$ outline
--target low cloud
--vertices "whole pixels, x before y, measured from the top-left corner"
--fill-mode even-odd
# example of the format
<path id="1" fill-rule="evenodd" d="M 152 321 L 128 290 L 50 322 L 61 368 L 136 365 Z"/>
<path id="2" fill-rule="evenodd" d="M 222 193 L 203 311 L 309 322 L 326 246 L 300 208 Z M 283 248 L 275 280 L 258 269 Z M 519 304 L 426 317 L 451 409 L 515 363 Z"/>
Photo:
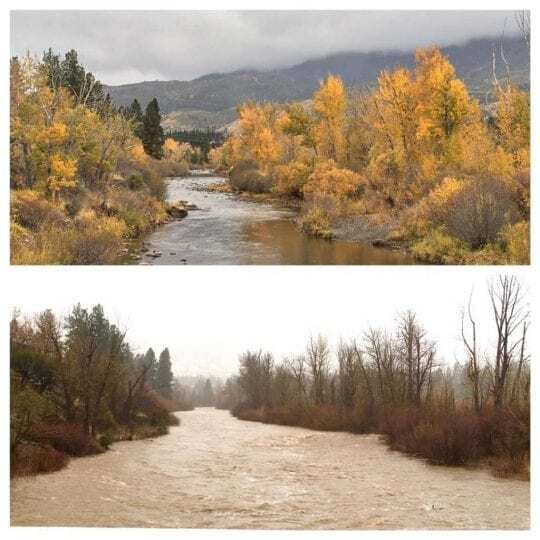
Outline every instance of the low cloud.
<path id="1" fill-rule="evenodd" d="M 248 67 L 266 69 L 294 64 L 312 58 L 343 51 L 358 51 L 406 49 L 433 44 L 444 45 L 461 42 L 476 37 L 516 34 L 515 12 L 505 11 L 304 11 L 255 11 L 251 12 L 217 11 L 154 11 L 77 12 L 69 11 L 13 11 L 11 18 L 11 55 L 38 54 L 49 48 L 62 53 L 72 48 L 77 50 L 83 63 L 105 83 L 117 84 L 147 80 L 190 79 L 213 72 L 225 72 Z"/>

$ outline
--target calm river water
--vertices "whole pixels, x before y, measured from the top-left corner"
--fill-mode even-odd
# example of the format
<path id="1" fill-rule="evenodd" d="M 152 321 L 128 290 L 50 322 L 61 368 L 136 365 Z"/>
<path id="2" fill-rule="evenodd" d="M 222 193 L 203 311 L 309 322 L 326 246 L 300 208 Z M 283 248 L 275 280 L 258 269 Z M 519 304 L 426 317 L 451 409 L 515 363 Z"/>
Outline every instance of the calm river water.
<path id="1" fill-rule="evenodd" d="M 362 265 L 375 264 L 385 265 L 396 264 L 410 264 L 414 262 L 411 257 L 403 253 L 387 249 L 375 248 L 370 245 L 335 240 L 331 242 L 307 236 L 299 231 L 293 220 L 295 214 L 289 210 L 276 208 L 271 205 L 242 200 L 232 194 L 203 192 L 197 189 L 213 183 L 225 182 L 223 177 L 195 175 L 187 178 L 175 178 L 168 181 L 168 199 L 171 203 L 182 199 L 198 206 L 201 210 L 191 211 L 185 219 L 168 223 L 150 235 L 146 242 L 151 251 L 158 251 L 162 253 L 161 257 L 154 259 L 147 255 L 142 257 L 142 263 L 160 265 L 197 264 L 354 264 Z"/>
<path id="2" fill-rule="evenodd" d="M 359 435 L 309 431 L 305 429 L 245 422 L 233 418 L 225 411 L 204 408 L 179 414 L 181 425 L 172 429 L 169 435 L 151 440 L 118 443 L 108 452 L 98 456 L 72 460 L 68 468 L 56 473 L 12 481 L 11 490 L 11 525 L 210 528 L 306 529 L 500 529 L 529 527 L 529 482 L 498 479 L 483 471 L 430 466 L 421 461 L 388 450 L 375 435 Z"/>

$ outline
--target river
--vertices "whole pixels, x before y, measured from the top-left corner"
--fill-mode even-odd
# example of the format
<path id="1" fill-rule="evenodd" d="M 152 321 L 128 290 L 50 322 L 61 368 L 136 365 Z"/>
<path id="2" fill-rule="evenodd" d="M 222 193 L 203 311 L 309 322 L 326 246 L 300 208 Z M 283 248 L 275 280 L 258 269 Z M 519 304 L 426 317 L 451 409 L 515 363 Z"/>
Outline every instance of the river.
<path id="1" fill-rule="evenodd" d="M 381 248 L 376 248 L 367 243 L 363 244 L 338 240 L 329 241 L 308 236 L 299 231 L 294 221 L 295 213 L 291 210 L 280 208 L 264 203 L 247 201 L 232 194 L 200 191 L 207 185 L 227 181 L 221 177 L 196 174 L 190 177 L 169 179 L 167 183 L 167 201 L 172 202 L 184 200 L 197 206 L 199 210 L 191 211 L 185 219 L 168 223 L 151 234 L 146 240 L 149 251 L 141 260 L 144 264 L 165 265 L 192 264 L 279 264 L 290 265 L 309 264 L 384 265 L 413 263 L 413 258 L 402 252 Z M 151 252 L 160 252 L 161 257 L 151 258 Z"/>
<path id="2" fill-rule="evenodd" d="M 170 429 L 170 434 L 156 439 L 118 443 L 106 454 L 72 460 L 67 468 L 56 473 L 13 480 L 11 488 L 11 525 L 209 528 L 317 529 L 519 529 L 529 528 L 529 482 L 497 479 L 485 471 L 431 466 L 420 460 L 389 451 L 376 435 L 360 435 L 310 431 L 306 429 L 239 421 L 224 411 L 203 408 L 179 414 L 181 425 Z"/>

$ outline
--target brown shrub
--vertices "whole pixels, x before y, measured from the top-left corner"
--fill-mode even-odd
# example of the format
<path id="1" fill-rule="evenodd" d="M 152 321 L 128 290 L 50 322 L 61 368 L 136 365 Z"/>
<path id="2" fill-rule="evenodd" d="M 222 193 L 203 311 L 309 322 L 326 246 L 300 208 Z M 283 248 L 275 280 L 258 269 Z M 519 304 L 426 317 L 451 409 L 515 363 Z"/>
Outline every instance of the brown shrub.
<path id="1" fill-rule="evenodd" d="M 65 216 L 60 207 L 54 204 L 35 191 L 27 190 L 21 191 L 11 191 L 11 212 L 13 221 L 19 225 L 32 231 L 36 231 L 48 224 L 56 226 L 60 226 L 65 220 Z"/>
<path id="2" fill-rule="evenodd" d="M 507 224 L 516 222 L 519 218 L 518 208 L 510 185 L 506 181 L 496 178 L 477 178 L 462 180 L 447 178 L 420 203 L 414 219 L 421 223 L 426 221 L 437 227 L 444 227 L 448 234 L 467 244 L 473 249 L 478 249 L 497 240 L 501 231 Z"/>
<path id="3" fill-rule="evenodd" d="M 11 465 L 10 476 L 21 476 L 42 473 L 54 472 L 61 469 L 67 465 L 68 461 L 68 457 L 63 453 L 47 445 L 42 446 L 31 444 L 24 444 L 17 449 L 16 453 L 11 455 Z"/>
<path id="4" fill-rule="evenodd" d="M 265 193 L 271 191 L 272 187 L 272 182 L 270 178 L 264 175 L 257 169 L 257 164 L 253 161 L 247 160 L 239 163 L 232 168 L 229 174 L 229 180 L 232 187 L 238 191 L 245 191 L 257 193 Z"/>
<path id="5" fill-rule="evenodd" d="M 81 456 L 94 455 L 103 452 L 103 448 L 89 435 L 85 433 L 80 426 L 73 424 L 64 423 L 60 424 L 38 424 L 33 427 L 28 439 L 43 445 L 47 445 L 58 451 L 71 456 Z"/>
<path id="6" fill-rule="evenodd" d="M 302 427 L 324 431 L 346 431 L 358 433 L 379 432 L 392 449 L 426 459 L 431 463 L 439 465 L 456 466 L 470 465 L 486 460 L 497 475 L 504 476 L 517 475 L 528 477 L 530 430 L 528 412 L 484 410 L 480 416 L 467 408 L 458 409 L 405 407 L 384 409 L 377 415 L 366 406 L 359 404 L 351 409 L 328 404 L 303 406 L 299 404 L 281 407 L 250 409 L 244 403 L 231 411 L 233 415 L 242 420 Z"/>

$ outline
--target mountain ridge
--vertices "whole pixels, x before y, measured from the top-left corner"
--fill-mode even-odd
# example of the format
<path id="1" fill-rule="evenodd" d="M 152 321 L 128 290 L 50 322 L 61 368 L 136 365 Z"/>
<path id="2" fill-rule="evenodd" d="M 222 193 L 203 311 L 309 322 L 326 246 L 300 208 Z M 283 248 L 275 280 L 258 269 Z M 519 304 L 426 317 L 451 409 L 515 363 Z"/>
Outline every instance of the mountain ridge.
<path id="1" fill-rule="evenodd" d="M 264 70 L 253 68 L 220 73 L 210 73 L 191 80 L 148 81 L 114 86 L 104 86 L 116 105 L 128 105 L 135 97 L 144 107 L 153 97 L 157 98 L 164 116 L 164 125 L 166 129 L 221 127 L 234 120 L 234 109 L 240 103 L 251 100 L 281 102 L 309 99 L 321 80 L 331 73 L 341 76 L 347 86 L 372 86 L 381 70 L 399 67 L 411 68 L 414 64 L 414 51 L 388 51 L 367 52 L 347 51 L 315 58 L 287 67 Z M 527 45 L 518 37 L 504 38 L 484 37 L 470 40 L 465 43 L 440 47 L 444 54 L 448 56 L 473 95 L 480 97 L 488 91 L 491 84 L 493 51 L 501 44 L 515 83 L 522 87 L 529 88 L 530 59 Z M 500 78 L 506 75 L 506 67 L 497 50 L 497 73 Z"/>

